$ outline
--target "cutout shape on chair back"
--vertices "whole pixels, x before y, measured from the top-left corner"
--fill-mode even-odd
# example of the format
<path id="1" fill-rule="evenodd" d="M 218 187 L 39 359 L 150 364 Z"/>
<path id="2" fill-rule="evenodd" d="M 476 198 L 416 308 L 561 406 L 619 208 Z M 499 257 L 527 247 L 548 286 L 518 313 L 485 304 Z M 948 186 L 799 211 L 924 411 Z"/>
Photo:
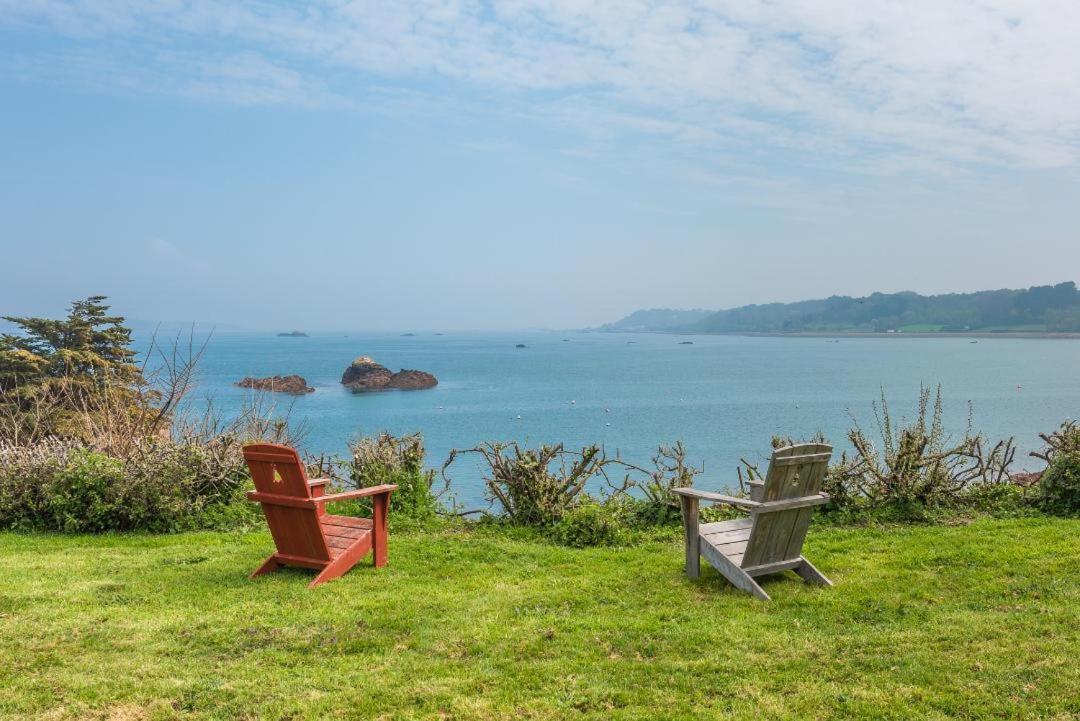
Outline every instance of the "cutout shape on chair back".
<path id="1" fill-rule="evenodd" d="M 257 444 L 244 447 L 244 455 L 252 475 L 256 488 L 259 492 L 303 498 L 310 498 L 307 476 L 300 458 L 296 451 L 288 447 L 269 444 Z"/>

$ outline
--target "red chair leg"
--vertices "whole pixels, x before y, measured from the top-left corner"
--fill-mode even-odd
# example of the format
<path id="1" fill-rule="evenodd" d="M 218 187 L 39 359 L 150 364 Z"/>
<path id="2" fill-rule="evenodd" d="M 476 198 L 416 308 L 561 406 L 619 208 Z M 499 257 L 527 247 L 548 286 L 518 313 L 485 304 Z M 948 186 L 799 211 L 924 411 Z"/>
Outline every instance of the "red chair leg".
<path id="1" fill-rule="evenodd" d="M 262 565 L 253 572 L 249 577 L 252 578 L 276 571 L 283 565 L 279 563 L 276 558 L 276 554 L 273 554 L 266 559 Z"/>
<path id="2" fill-rule="evenodd" d="M 373 496 L 373 535 L 372 539 L 374 562 L 374 567 L 384 567 L 388 561 L 388 548 L 387 517 L 389 493 Z"/>

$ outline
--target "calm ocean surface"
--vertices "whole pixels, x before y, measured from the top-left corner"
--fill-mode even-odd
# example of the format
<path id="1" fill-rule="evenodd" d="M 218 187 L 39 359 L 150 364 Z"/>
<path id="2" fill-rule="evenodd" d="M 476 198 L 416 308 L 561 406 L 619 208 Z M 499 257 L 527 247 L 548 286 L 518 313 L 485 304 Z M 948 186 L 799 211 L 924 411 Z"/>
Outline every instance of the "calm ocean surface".
<path id="1" fill-rule="evenodd" d="M 852 413 L 868 431 L 874 428 L 871 404 L 884 386 L 894 417 L 912 416 L 920 383 L 943 385 L 947 428 L 955 436 L 963 435 L 971 402 L 975 429 L 994 439 L 1015 435 L 1021 449 L 1018 466 L 1035 465 L 1021 455 L 1040 446 L 1036 433 L 1053 429 L 1066 417 L 1080 418 L 1080 340 L 903 338 L 828 339 L 559 332 L 417 334 L 411 338 L 395 334 L 324 333 L 305 338 L 278 337 L 271 333 L 217 332 L 210 341 L 200 367 L 197 398 L 212 397 L 216 408 L 231 414 L 251 401 L 251 391 L 233 386 L 241 377 L 296 373 L 304 376 L 317 392 L 300 397 L 274 396 L 278 407 L 306 425 L 305 448 L 310 451 L 342 452 L 351 437 L 388 430 L 396 434 L 421 431 L 427 441 L 429 466 L 439 467 L 452 447 L 468 447 L 485 440 L 520 440 L 528 443 L 563 442 L 569 447 L 603 442 L 608 452 L 644 464 L 658 444 L 683 439 L 692 460 L 706 469 L 700 485 L 719 488 L 733 485 L 739 457 L 765 458 L 772 434 L 804 437 L 820 430 L 839 448 L 846 448 Z M 358 355 L 369 355 L 393 370 L 412 367 L 436 374 L 439 387 L 424 391 L 353 394 L 338 383 L 345 367 Z M 477 467 L 459 460 L 451 473 L 459 502 L 474 507 L 483 498 Z"/>

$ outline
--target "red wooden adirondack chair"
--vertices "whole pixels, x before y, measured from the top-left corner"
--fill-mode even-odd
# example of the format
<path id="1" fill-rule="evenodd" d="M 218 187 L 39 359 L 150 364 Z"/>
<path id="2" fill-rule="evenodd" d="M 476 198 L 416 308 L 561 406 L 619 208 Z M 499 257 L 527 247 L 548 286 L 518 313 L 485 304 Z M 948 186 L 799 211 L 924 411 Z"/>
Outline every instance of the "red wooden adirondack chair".
<path id="1" fill-rule="evenodd" d="M 260 503 L 278 550 L 252 573 L 253 577 L 274 571 L 284 565 L 312 568 L 320 571 L 308 588 L 342 576 L 372 549 L 376 568 L 387 564 L 387 513 L 390 495 L 397 485 L 383 485 L 328 495 L 324 492 L 329 479 L 308 480 L 304 467 L 296 451 L 288 447 L 269 444 L 252 444 L 244 447 L 243 452 L 257 490 L 247 494 L 248 499 Z M 325 502 L 371 497 L 373 502 L 373 519 L 332 515 L 325 513 Z"/>

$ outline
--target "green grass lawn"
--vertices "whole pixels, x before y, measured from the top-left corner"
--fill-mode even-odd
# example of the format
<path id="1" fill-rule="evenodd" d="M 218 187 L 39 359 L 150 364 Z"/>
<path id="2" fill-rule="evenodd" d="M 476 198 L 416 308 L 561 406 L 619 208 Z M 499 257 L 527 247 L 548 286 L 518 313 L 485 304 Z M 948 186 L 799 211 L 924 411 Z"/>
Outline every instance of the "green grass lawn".
<path id="1" fill-rule="evenodd" d="M 813 528 L 805 552 L 835 582 L 831 590 L 803 586 L 792 574 L 764 582 L 774 601 L 765 604 L 729 588 L 711 569 L 698 583 L 684 579 L 681 548 L 675 539 L 626 549 L 568 549 L 494 530 L 398 533 L 391 539 L 391 566 L 377 572 L 366 562 L 341 579 L 310 592 L 307 572 L 289 570 L 250 582 L 246 575 L 272 549 L 267 533 L 80 537 L 0 534 L 0 717 L 61 719 L 274 718 L 498 719 L 863 718 L 1079 718 L 1080 705 L 1080 520 L 1025 519 L 946 526 L 875 529 Z"/>
<path id="2" fill-rule="evenodd" d="M 1017 332 L 1046 332 L 1047 328 L 1045 324 L 1018 324 L 1016 325 L 992 326 L 979 327 L 977 330 L 981 332 L 1006 332 L 1010 331 Z"/>
<path id="3" fill-rule="evenodd" d="M 940 324 L 908 324 L 910 325 L 905 325 L 899 328 L 902 332 L 935 332 L 940 331 L 945 327 Z"/>

